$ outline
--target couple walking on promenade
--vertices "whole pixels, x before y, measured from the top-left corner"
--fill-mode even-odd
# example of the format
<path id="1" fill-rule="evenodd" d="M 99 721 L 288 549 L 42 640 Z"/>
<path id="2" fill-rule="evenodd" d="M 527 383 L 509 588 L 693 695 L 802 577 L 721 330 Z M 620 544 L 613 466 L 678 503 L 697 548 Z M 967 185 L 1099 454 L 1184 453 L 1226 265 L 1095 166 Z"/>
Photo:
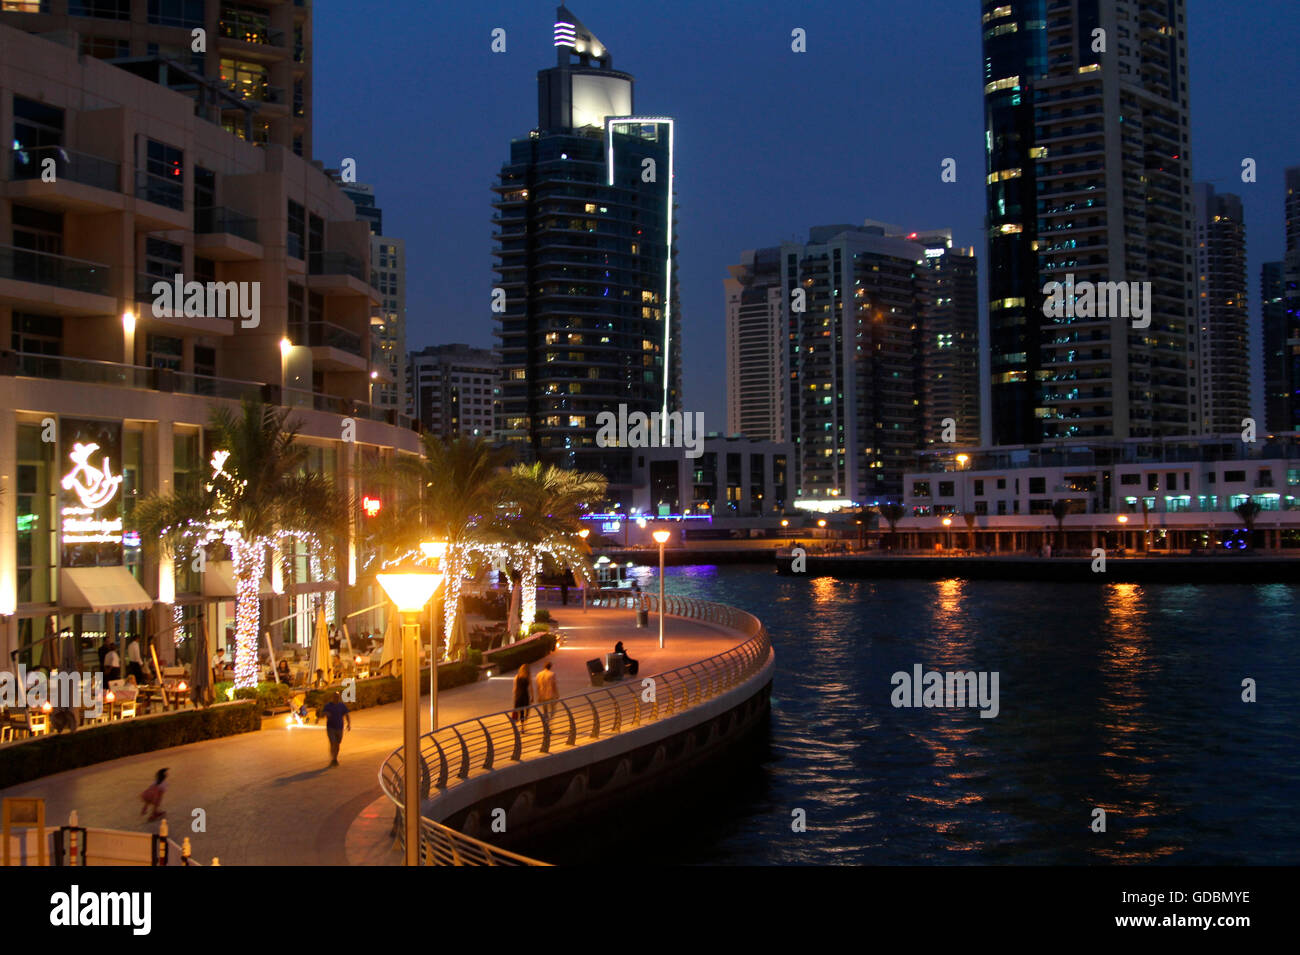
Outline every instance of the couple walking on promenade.
<path id="1" fill-rule="evenodd" d="M 512 720 L 517 721 L 522 729 L 525 726 L 528 714 L 528 707 L 534 700 L 531 674 L 528 664 L 523 664 L 514 679 Z M 553 713 L 555 702 L 558 697 L 558 682 L 552 664 L 549 660 L 536 677 L 536 702 L 543 704 L 542 711 L 543 718 L 549 721 Z"/>

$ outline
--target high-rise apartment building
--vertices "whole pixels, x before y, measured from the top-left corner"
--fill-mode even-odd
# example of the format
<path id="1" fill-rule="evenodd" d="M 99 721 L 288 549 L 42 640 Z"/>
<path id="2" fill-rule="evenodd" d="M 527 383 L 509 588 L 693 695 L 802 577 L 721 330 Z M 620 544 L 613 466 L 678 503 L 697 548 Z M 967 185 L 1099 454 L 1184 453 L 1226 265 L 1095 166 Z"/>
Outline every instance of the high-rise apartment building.
<path id="1" fill-rule="evenodd" d="M 9 0 L 0 4 L 0 22 L 29 33 L 66 35 L 80 54 L 104 60 L 194 98 L 197 114 L 254 143 L 280 145 L 308 159 L 312 154 L 312 0 L 296 0 L 292 3 L 257 0 Z"/>
<path id="2" fill-rule="evenodd" d="M 780 249 L 772 248 L 745 252 L 739 265 L 729 267 L 730 277 L 724 280 L 726 304 L 726 398 L 727 432 L 765 441 L 785 442 L 787 384 L 785 372 L 786 330 Z"/>
<path id="3" fill-rule="evenodd" d="M 1043 439 L 1097 436 L 1123 438 L 1187 433 L 1199 420 L 1194 322 L 1194 270 L 1185 2 L 1178 0 L 982 0 L 984 63 L 992 438 L 995 444 L 1031 444 Z M 1047 316 L 1044 288 L 1051 281 L 1079 291 L 1082 283 L 1150 283 L 1150 298 L 1137 286 L 1150 315 L 1138 316 L 1115 296 L 1102 315 L 1096 305 Z"/>
<path id="4" fill-rule="evenodd" d="M 43 662 L 41 640 L 51 615 L 83 639 L 171 633 L 179 621 L 177 640 L 158 640 L 159 657 L 170 663 L 204 618 L 217 638 L 231 617 L 232 580 L 214 558 L 205 574 L 148 546 L 130 524 L 135 504 L 151 493 L 194 487 L 213 473 L 212 415 L 217 408 L 237 413 L 242 398 L 290 408 L 309 467 L 356 493 L 358 472 L 418 449 L 418 437 L 395 411 L 368 405 L 372 352 L 371 309 L 380 299 L 369 277 L 369 230 L 325 171 L 281 146 L 261 146 L 233 137 L 186 95 L 48 39 L 0 24 L 0 129 L 11 146 L 0 169 L 0 488 L 0 667 Z M 300 543 L 287 544 L 283 592 L 267 595 L 266 621 L 280 619 L 272 639 L 308 639 L 313 602 L 333 599 L 355 581 L 366 547 L 356 524 L 310 556 Z"/>
<path id="5" fill-rule="evenodd" d="M 950 229 L 907 235 L 908 240 L 924 245 L 925 257 L 918 274 L 922 307 L 923 444 L 954 443 L 965 446 L 980 445 L 981 429 L 978 264 L 973 248 L 953 248 Z"/>
<path id="6" fill-rule="evenodd" d="M 1195 184 L 1197 286 L 1196 291 L 1197 365 L 1195 377 L 1199 395 L 1200 418 L 1197 429 L 1200 433 L 1215 434 L 1241 431 L 1243 420 L 1251 415 L 1250 359 L 1246 257 L 1246 231 L 1240 196 L 1216 192 L 1210 183 Z"/>
<path id="7" fill-rule="evenodd" d="M 665 117 L 634 117 L 632 75 L 614 70 L 609 49 L 563 7 L 558 8 L 555 28 L 556 66 L 539 72 L 539 119 L 537 128 L 514 142 L 494 190 L 497 288 L 494 292 L 502 378 L 496 436 L 527 457 L 605 472 L 616 487 L 630 475 L 627 450 L 596 445 L 601 412 L 662 413 L 679 410 L 681 357 L 674 244 L 673 121 Z"/>
<path id="8" fill-rule="evenodd" d="M 1261 286 L 1266 414 L 1268 429 L 1275 432 L 1300 430 L 1300 166 L 1285 169 L 1284 213 L 1285 221 L 1285 251 L 1282 261 L 1263 264 L 1261 274 Z"/>
<path id="9" fill-rule="evenodd" d="M 405 409 L 408 402 L 406 332 L 406 265 L 404 240 L 383 235 L 383 213 L 376 201 L 373 187 L 367 184 L 341 183 L 342 190 L 354 203 L 358 220 L 368 223 L 371 235 L 370 243 L 371 281 L 381 297 L 380 303 L 371 312 L 372 337 L 377 349 L 373 378 L 371 403 L 384 408 Z"/>
<path id="10" fill-rule="evenodd" d="M 499 363 L 494 351 L 457 343 L 428 347 L 410 354 L 407 379 L 410 383 L 410 415 L 418 420 L 422 429 L 444 438 L 459 436 L 493 438 L 496 401 L 499 390 Z"/>

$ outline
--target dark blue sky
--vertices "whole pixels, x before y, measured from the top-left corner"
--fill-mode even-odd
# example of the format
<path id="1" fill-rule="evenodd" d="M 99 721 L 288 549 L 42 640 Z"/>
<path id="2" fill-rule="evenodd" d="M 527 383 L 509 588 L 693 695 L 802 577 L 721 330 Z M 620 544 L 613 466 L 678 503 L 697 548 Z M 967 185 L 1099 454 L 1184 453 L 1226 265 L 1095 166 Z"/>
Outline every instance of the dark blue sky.
<path id="1" fill-rule="evenodd" d="M 615 67 L 635 75 L 637 112 L 672 115 L 677 121 L 678 259 L 685 341 L 685 408 L 704 412 L 706 430 L 725 430 L 723 278 L 742 250 L 805 237 L 810 225 L 874 218 L 916 228 L 952 227 L 955 245 L 975 245 L 983 267 L 982 204 L 984 195 L 981 30 L 978 0 L 787 2 L 744 0 L 736 2 L 573 0 L 569 7 L 612 51 Z M 357 159 L 359 181 L 374 184 L 388 234 L 406 239 L 408 258 L 408 347 L 456 341 L 491 346 L 491 185 L 510 144 L 536 125 L 536 71 L 554 65 L 554 2 L 507 0 L 466 4 L 405 0 L 360 4 L 318 1 L 314 7 L 315 156 L 333 168 L 346 156 Z M 1259 263 L 1282 256 L 1282 168 L 1300 163 L 1295 46 L 1300 7 L 1296 0 L 1188 0 L 1194 178 L 1243 195 L 1247 219 L 1252 316 L 1258 316 Z M 1257 184 L 1240 183 L 1240 163 L 1248 155 L 1260 164 Z M 957 183 L 943 184 L 938 176 L 944 156 L 957 159 Z M 807 31 L 807 53 L 790 52 L 790 33 L 797 26 Z M 507 52 L 491 53 L 491 31 L 506 29 Z"/>

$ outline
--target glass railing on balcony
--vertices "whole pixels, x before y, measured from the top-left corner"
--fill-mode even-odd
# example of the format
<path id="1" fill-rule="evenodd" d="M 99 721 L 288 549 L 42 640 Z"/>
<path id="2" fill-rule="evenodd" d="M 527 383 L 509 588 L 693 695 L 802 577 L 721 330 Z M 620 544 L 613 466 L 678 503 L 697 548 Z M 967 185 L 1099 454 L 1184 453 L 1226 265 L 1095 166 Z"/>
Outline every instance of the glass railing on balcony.
<path id="1" fill-rule="evenodd" d="M 314 252 L 309 255 L 309 274 L 318 275 L 350 275 L 362 281 L 366 280 L 364 263 L 358 258 L 347 253 L 341 252 Z"/>
<path id="2" fill-rule="evenodd" d="M 150 202 L 181 211 L 184 207 L 184 189 L 182 183 L 167 177 L 143 171 L 137 171 L 136 180 L 136 196 Z"/>
<path id="3" fill-rule="evenodd" d="M 0 246 L 0 279 L 8 279 L 103 295 L 109 295 L 110 271 L 108 266 L 98 263 L 8 246 Z"/>
<path id="4" fill-rule="evenodd" d="M 175 371 L 170 373 L 173 389 L 177 393 L 215 397 L 241 401 L 245 399 L 262 400 L 264 387 L 260 382 L 220 378 L 212 376 Z"/>
<path id="5" fill-rule="evenodd" d="M 153 387 L 153 371 L 146 367 L 84 359 L 19 352 L 12 354 L 14 376 L 30 377 L 148 389 Z"/>
<path id="6" fill-rule="evenodd" d="M 255 219 L 226 207 L 212 206 L 196 208 L 194 231 L 198 234 L 230 234 L 252 242 L 258 242 L 257 223 Z"/>
<path id="7" fill-rule="evenodd" d="M 120 191 L 119 178 L 120 164 L 104 158 L 74 151 L 61 146 L 17 149 L 12 154 L 12 180 L 26 180 L 46 178 L 52 173 L 55 181 L 64 180 L 75 182 L 114 192 Z"/>
<path id="8" fill-rule="evenodd" d="M 289 328 L 290 338 L 293 344 L 314 347 L 331 347 L 358 356 L 362 356 L 362 345 L 361 336 L 346 329 L 328 322 L 319 321 L 306 324 L 291 324 Z"/>

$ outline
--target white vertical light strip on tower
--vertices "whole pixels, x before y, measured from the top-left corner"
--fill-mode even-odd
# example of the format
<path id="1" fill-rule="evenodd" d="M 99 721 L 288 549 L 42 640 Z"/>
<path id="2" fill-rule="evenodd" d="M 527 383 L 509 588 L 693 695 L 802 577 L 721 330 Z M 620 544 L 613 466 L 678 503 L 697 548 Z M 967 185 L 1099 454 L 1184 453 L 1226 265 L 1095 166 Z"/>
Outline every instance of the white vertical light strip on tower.
<path id="1" fill-rule="evenodd" d="M 668 126 L 668 146 L 669 160 L 667 198 L 667 223 L 666 278 L 664 306 L 663 378 L 663 395 L 661 417 L 661 440 L 666 442 L 668 438 L 669 393 L 671 385 L 670 364 L 669 360 L 671 308 L 673 219 L 674 125 L 673 118 L 652 116 L 642 117 L 606 117 L 607 157 L 607 185 L 614 185 L 614 152 L 613 125 L 638 123 L 664 125 Z"/>

